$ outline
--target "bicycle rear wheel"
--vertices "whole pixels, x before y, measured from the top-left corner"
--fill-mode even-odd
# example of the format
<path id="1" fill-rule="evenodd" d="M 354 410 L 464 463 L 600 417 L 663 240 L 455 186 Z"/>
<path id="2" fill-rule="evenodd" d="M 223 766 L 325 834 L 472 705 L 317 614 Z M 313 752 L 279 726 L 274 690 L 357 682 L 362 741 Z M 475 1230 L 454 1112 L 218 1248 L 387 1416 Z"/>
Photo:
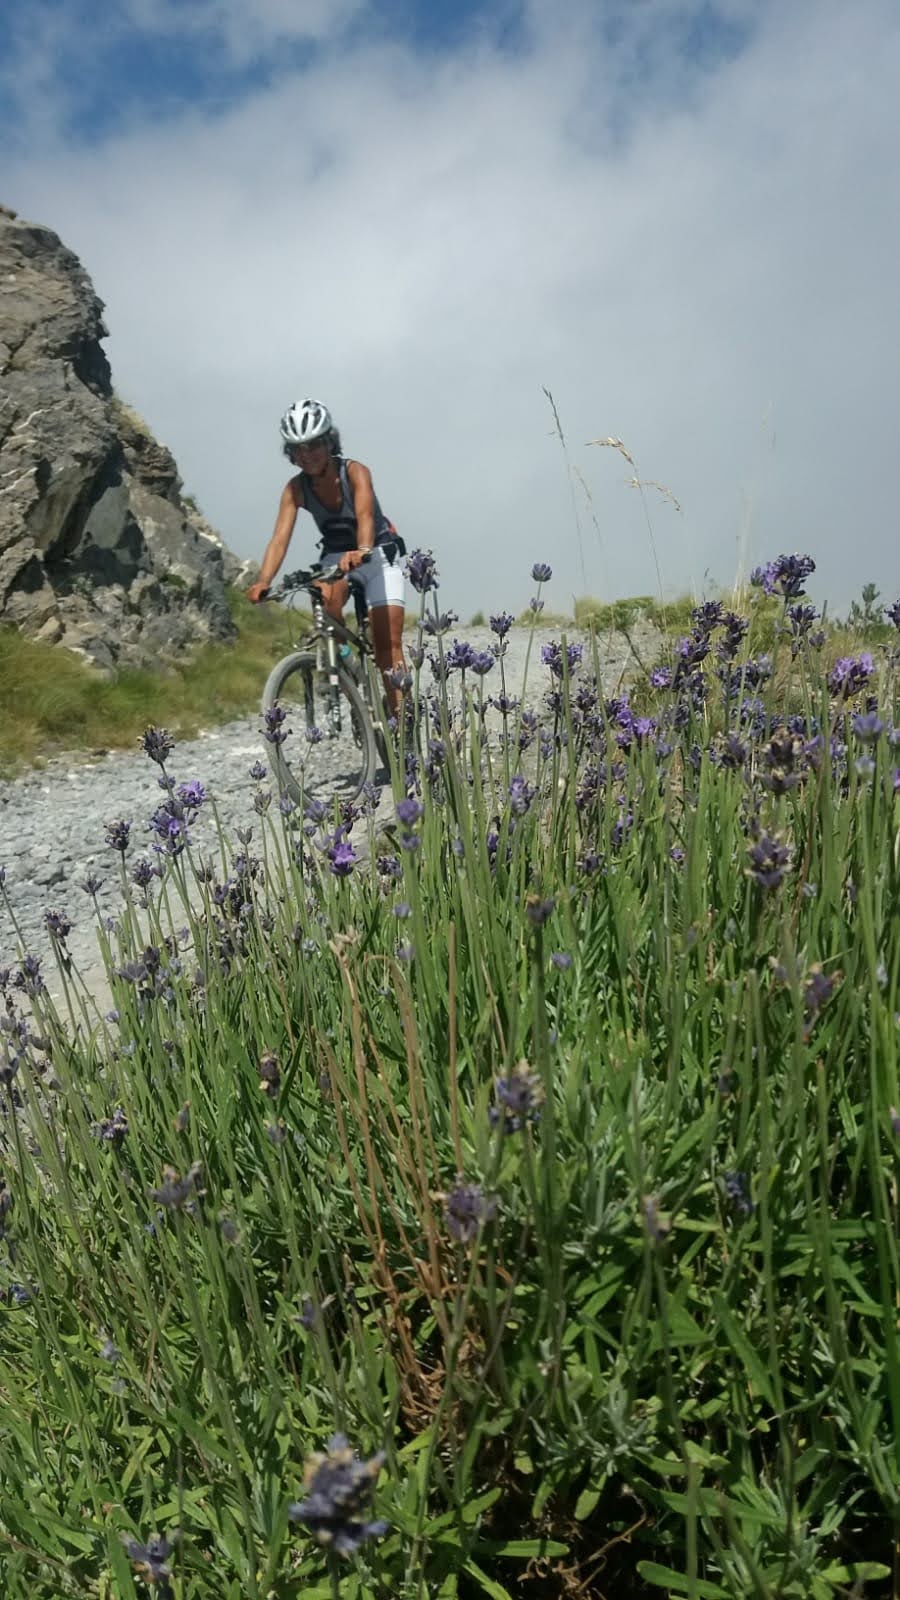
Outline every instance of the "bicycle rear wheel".
<path id="1" fill-rule="evenodd" d="M 335 709 L 327 672 L 319 671 L 314 654 L 300 653 L 283 658 L 273 669 L 263 691 L 262 708 L 263 714 L 277 703 L 288 715 L 284 726 L 291 731 L 283 744 L 266 744 L 270 762 L 282 793 L 305 805 L 311 801 L 352 800 L 375 774 L 377 761 L 374 737 L 367 707 L 355 682 L 343 668 L 338 667 L 338 703 Z"/>

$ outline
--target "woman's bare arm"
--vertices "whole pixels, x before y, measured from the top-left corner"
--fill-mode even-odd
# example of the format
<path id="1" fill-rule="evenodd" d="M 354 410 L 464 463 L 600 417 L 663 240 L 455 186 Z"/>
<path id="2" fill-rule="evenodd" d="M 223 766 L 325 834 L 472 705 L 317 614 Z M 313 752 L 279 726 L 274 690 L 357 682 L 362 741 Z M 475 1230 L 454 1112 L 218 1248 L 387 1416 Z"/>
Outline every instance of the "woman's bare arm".
<path id="1" fill-rule="evenodd" d="M 354 509 L 357 522 L 357 548 L 342 555 L 339 562 L 342 571 L 352 570 L 373 547 L 375 539 L 374 508 L 374 493 L 371 472 L 364 464 L 356 461 L 347 461 L 347 474 L 354 498 Z"/>
<path id="2" fill-rule="evenodd" d="M 247 588 L 247 597 L 254 603 L 264 599 L 273 580 L 284 560 L 294 529 L 297 513 L 304 505 L 299 475 L 289 481 L 282 493 L 273 533 L 262 559 L 259 581 Z"/>

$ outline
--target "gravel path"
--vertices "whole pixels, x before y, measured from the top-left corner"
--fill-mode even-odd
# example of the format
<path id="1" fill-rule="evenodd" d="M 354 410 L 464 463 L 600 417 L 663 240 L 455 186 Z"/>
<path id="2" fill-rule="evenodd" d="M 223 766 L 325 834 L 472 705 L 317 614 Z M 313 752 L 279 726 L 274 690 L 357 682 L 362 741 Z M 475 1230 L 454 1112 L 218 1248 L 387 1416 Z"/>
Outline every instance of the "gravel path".
<path id="1" fill-rule="evenodd" d="M 102 914 L 114 917 L 120 905 L 119 857 L 104 841 L 105 825 L 121 818 L 132 822 L 132 842 L 127 861 L 151 855 L 148 819 L 164 797 L 157 783 L 157 767 L 140 751 L 52 758 L 44 767 L 0 785 L 0 870 L 5 869 L 5 891 L 18 931 L 0 898 L 0 967 L 17 965 L 22 949 L 43 959 L 50 993 L 59 993 L 53 981 L 54 960 L 44 920 L 46 911 L 64 912 L 73 926 L 67 943 L 76 965 L 92 986 L 103 981 L 91 901 L 80 885 L 92 874 L 104 881 L 97 898 Z M 252 826 L 258 839 L 260 823 L 251 806 L 255 786 L 248 773 L 253 763 L 266 758 L 256 714 L 206 732 L 194 739 L 178 743 L 166 766 L 177 783 L 199 780 L 208 791 L 225 834 Z M 599 641 L 604 689 L 610 693 L 635 664 L 626 641 L 618 634 Z M 540 661 L 540 645 L 559 637 L 559 629 L 535 629 L 532 640 L 527 699 L 536 701 L 549 678 Z M 515 628 L 509 637 L 505 672 L 510 693 L 521 689 L 529 631 Z M 212 855 L 216 847 L 216 824 L 211 812 L 203 809 L 191 833 L 198 851 Z M 486 628 L 468 628 L 463 636 L 479 650 L 496 641 Z M 654 638 L 648 629 L 635 641 L 643 656 L 652 654 Z M 485 686 L 495 688 L 496 671 Z"/>

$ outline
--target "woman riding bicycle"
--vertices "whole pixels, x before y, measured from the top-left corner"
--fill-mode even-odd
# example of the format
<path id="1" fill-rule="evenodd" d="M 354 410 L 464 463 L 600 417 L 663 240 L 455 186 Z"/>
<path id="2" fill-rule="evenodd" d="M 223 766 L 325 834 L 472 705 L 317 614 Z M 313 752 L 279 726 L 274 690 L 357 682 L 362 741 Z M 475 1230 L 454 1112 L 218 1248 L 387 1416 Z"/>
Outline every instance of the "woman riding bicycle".
<path id="1" fill-rule="evenodd" d="M 326 406 L 308 398 L 291 406 L 280 422 L 284 454 L 301 469 L 283 489 L 273 534 L 263 556 L 259 580 L 248 588 L 247 595 L 254 604 L 264 599 L 285 558 L 300 509 L 310 512 L 319 530 L 321 555 L 325 562 L 334 562 L 366 592 L 375 660 L 384 677 L 388 703 L 395 712 L 399 703 L 399 692 L 386 677 L 394 668 L 403 669 L 402 634 L 404 615 L 404 587 L 400 559 L 405 549 L 391 522 L 384 515 L 375 494 L 369 467 L 342 455 L 340 437 Z M 349 594 L 348 581 L 341 580 L 321 587 L 326 611 L 339 622 Z"/>

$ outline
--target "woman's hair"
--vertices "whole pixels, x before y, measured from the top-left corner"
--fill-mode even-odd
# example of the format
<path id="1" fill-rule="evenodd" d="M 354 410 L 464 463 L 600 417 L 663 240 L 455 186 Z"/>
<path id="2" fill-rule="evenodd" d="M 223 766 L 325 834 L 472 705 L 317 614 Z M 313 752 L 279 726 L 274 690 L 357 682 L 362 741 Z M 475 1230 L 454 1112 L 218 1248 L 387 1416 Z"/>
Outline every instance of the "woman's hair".
<path id="1" fill-rule="evenodd" d="M 333 426 L 326 436 L 328 442 L 330 454 L 334 457 L 341 457 L 343 453 L 339 430 Z M 297 445 L 289 442 L 284 442 L 282 447 L 284 456 L 292 462 Z"/>

